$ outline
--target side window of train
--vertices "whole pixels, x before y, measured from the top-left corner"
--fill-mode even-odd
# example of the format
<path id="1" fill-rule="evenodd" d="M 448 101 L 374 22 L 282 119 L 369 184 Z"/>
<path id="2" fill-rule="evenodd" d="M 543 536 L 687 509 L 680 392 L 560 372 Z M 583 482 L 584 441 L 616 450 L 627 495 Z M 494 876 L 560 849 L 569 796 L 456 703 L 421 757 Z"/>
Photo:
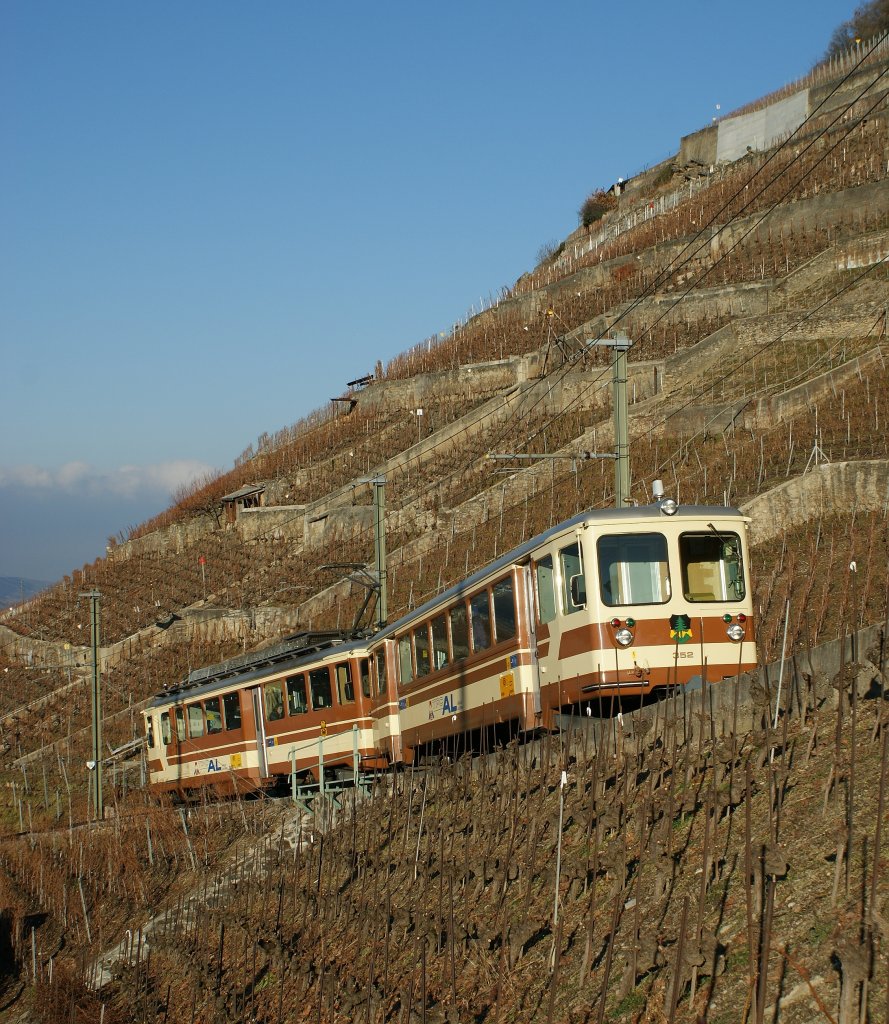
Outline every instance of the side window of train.
<path id="1" fill-rule="evenodd" d="M 222 697 L 225 725 L 227 731 L 240 729 L 242 724 L 241 715 L 240 699 L 238 691 L 234 691 L 226 694 Z"/>
<path id="2" fill-rule="evenodd" d="M 745 590 L 740 538 L 734 533 L 711 533 L 704 534 L 681 534 L 679 544 L 683 581 L 683 593 L 687 600 L 697 602 L 732 601 L 745 597 Z"/>
<path id="3" fill-rule="evenodd" d="M 284 711 L 282 687 L 280 681 L 276 681 L 265 685 L 264 690 L 265 710 L 266 720 L 270 722 L 279 720 L 284 717 Z"/>
<path id="4" fill-rule="evenodd" d="M 172 742 L 172 733 L 169 712 L 163 712 L 160 717 L 160 722 L 161 740 L 164 745 L 170 745 Z"/>
<path id="5" fill-rule="evenodd" d="M 577 542 L 559 550 L 559 554 L 562 588 L 561 586 L 562 609 L 563 614 L 571 614 L 586 606 L 586 589 L 579 544 Z"/>
<path id="6" fill-rule="evenodd" d="M 398 638 L 397 643 L 397 648 L 399 681 L 403 684 L 410 683 L 413 679 L 413 667 L 410 635 L 407 634 Z"/>
<path id="7" fill-rule="evenodd" d="M 546 555 L 535 563 L 535 568 L 537 599 L 538 620 L 542 625 L 551 621 L 555 618 L 556 611 L 553 564 L 552 555 Z"/>
<path id="8" fill-rule="evenodd" d="M 154 748 L 154 720 L 152 716 L 148 716 L 146 720 L 146 737 L 148 748 Z"/>
<path id="9" fill-rule="evenodd" d="M 660 534 L 602 535 L 597 543 L 601 595 L 604 603 L 610 607 L 634 604 L 655 604 L 668 602 L 671 593 L 666 538 Z"/>
<path id="10" fill-rule="evenodd" d="M 429 674 L 430 670 L 430 655 L 429 632 L 428 624 L 424 624 L 414 630 L 414 639 L 416 662 L 416 674 L 418 678 Z"/>
<path id="11" fill-rule="evenodd" d="M 370 667 L 370 662 L 368 658 L 362 658 L 359 663 L 359 667 L 361 684 L 361 689 L 362 695 L 366 698 L 371 698 L 371 692 Z"/>
<path id="12" fill-rule="evenodd" d="M 513 590 L 513 578 L 509 576 L 495 584 L 492 589 L 496 641 L 499 642 L 516 637 L 516 614 Z"/>
<path id="13" fill-rule="evenodd" d="M 187 710 L 189 736 L 193 739 L 202 737 L 204 734 L 204 725 L 203 710 L 200 703 L 188 705 Z"/>
<path id="14" fill-rule="evenodd" d="M 384 647 L 375 653 L 375 657 L 377 680 L 378 694 L 386 694 L 387 690 L 386 651 Z"/>
<path id="15" fill-rule="evenodd" d="M 332 706 L 331 686 L 329 668 L 325 667 L 311 670 L 309 675 L 312 705 L 313 709 L 328 708 Z"/>
<path id="16" fill-rule="evenodd" d="M 214 734 L 221 732 L 223 728 L 219 697 L 205 699 L 204 705 L 207 733 Z"/>
<path id="17" fill-rule="evenodd" d="M 186 737 L 184 710 L 181 706 L 175 708 L 176 730 L 177 737 L 179 742 L 183 742 Z"/>
<path id="18" fill-rule="evenodd" d="M 287 678 L 286 686 L 288 705 L 288 710 L 290 715 L 306 714 L 309 710 L 306 692 L 306 682 L 304 673 Z"/>
<path id="19" fill-rule="evenodd" d="M 469 653 L 469 636 L 467 612 L 465 603 L 462 601 L 450 609 L 450 621 L 453 658 L 456 661 L 467 657 Z"/>
<path id="20" fill-rule="evenodd" d="M 488 648 L 491 644 L 490 604 L 487 589 L 471 598 L 470 604 L 472 627 L 473 651 L 480 651 Z"/>
<path id="21" fill-rule="evenodd" d="M 445 667 L 449 662 L 449 654 L 446 616 L 442 614 L 433 619 L 431 624 L 432 646 L 432 662 L 433 670 L 437 671 Z"/>
<path id="22" fill-rule="evenodd" d="M 337 685 L 338 700 L 341 705 L 355 702 L 355 698 L 354 688 L 351 676 L 351 668 L 349 662 L 345 662 L 340 664 L 336 665 L 335 670 Z"/>

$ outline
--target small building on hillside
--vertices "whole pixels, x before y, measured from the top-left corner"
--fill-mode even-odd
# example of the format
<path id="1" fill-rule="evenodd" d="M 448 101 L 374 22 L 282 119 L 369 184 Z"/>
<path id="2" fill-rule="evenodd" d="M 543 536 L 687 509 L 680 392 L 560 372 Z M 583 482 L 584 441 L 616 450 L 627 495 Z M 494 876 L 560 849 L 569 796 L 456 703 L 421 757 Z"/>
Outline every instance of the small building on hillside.
<path id="1" fill-rule="evenodd" d="M 264 485 L 247 485 L 221 498 L 221 502 L 226 523 L 232 524 L 236 523 L 241 510 L 263 507 L 265 491 Z"/>

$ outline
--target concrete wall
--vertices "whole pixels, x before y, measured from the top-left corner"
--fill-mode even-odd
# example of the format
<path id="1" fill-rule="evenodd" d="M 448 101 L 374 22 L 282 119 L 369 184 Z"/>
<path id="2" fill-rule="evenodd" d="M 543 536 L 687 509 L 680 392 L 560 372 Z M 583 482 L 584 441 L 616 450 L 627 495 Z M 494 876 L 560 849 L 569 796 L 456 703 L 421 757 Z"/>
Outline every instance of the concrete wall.
<path id="1" fill-rule="evenodd" d="M 552 393 L 548 408 L 555 413 L 568 406 L 575 410 L 592 410 L 610 407 L 612 382 L 610 369 L 600 366 L 591 370 L 570 372 L 562 376 Z M 666 363 L 662 360 L 628 362 L 627 382 L 628 400 L 631 405 L 656 395 L 662 389 Z"/>
<path id="2" fill-rule="evenodd" d="M 760 428 L 773 426 L 782 421 L 792 418 L 805 409 L 815 404 L 830 391 L 834 393 L 845 384 L 878 364 L 885 365 L 882 349 L 876 348 L 803 384 L 782 393 L 759 399 L 753 407 L 748 409 L 743 420 L 746 428 Z"/>
<path id="3" fill-rule="evenodd" d="M 666 361 L 665 374 L 665 390 L 671 390 L 679 387 L 691 377 L 699 375 L 708 367 L 732 354 L 738 347 L 737 324 L 729 323 L 688 349 L 676 353 Z"/>
<path id="4" fill-rule="evenodd" d="M 849 240 L 835 255 L 833 265 L 836 270 L 843 271 L 867 268 L 883 261 L 889 258 L 889 231 L 881 231 L 872 233 L 863 237 Z"/>
<path id="5" fill-rule="evenodd" d="M 852 72 L 846 80 L 840 84 L 837 79 L 814 86 L 809 89 L 809 111 L 813 112 L 820 107 L 819 114 L 824 114 L 849 106 L 863 93 L 863 98 L 867 100 L 869 106 L 879 92 L 884 91 L 886 86 L 886 77 L 874 84 L 878 73 L 885 65 L 885 59 L 888 48 L 885 39 L 882 47 L 883 64 L 869 63 Z"/>
<path id="6" fill-rule="evenodd" d="M 854 223 L 860 222 L 866 213 L 871 218 L 889 213 L 889 178 L 834 192 L 824 193 L 777 207 L 763 220 L 761 213 L 745 219 L 734 221 L 718 234 L 718 246 L 710 252 L 714 255 L 748 236 L 748 231 L 754 222 L 761 222 L 761 226 L 753 236 L 763 239 L 801 231 L 811 231 L 817 228 L 831 231 L 832 238 L 842 242 L 841 226 L 847 221 Z"/>
<path id="7" fill-rule="evenodd" d="M 198 605 L 191 608 L 177 610 L 178 620 L 165 630 L 152 625 L 115 644 L 99 647 L 100 663 L 103 671 L 113 668 L 125 660 L 134 658 L 143 647 L 175 646 L 188 639 L 215 641 L 230 639 L 248 639 L 252 644 L 267 636 L 275 636 L 290 628 L 291 610 L 273 606 L 242 611 L 207 605 Z M 92 656 L 90 647 L 68 645 L 20 636 L 4 626 L 0 626 L 0 640 L 8 657 L 18 663 L 44 668 L 67 668 L 84 671 L 91 670 Z"/>
<path id="8" fill-rule="evenodd" d="M 706 166 L 710 166 L 716 163 L 717 146 L 719 125 L 713 124 L 681 138 L 678 160 L 680 166 L 685 167 L 694 163 Z"/>
<path id="9" fill-rule="evenodd" d="M 756 111 L 728 118 L 719 123 L 716 147 L 716 161 L 734 161 L 750 150 L 758 152 L 769 149 L 788 136 L 805 121 L 809 110 L 809 89 L 805 89 Z"/>
<path id="10" fill-rule="evenodd" d="M 728 429 L 740 418 L 747 403 L 742 400 L 734 403 L 715 405 L 705 405 L 697 404 L 682 408 L 676 413 L 670 416 L 669 422 L 671 435 L 693 435 L 712 436 L 723 432 Z"/>
<path id="11" fill-rule="evenodd" d="M 797 295 L 808 290 L 852 261 L 871 266 L 889 253 L 889 232 L 879 232 L 862 239 L 857 239 L 847 245 L 841 244 L 818 255 L 779 284 L 763 283 L 762 287 L 721 289 L 712 297 L 702 293 L 701 300 L 716 299 L 710 306 L 711 314 L 727 301 L 735 304 L 734 316 L 746 305 L 754 314 L 727 324 L 693 346 L 668 357 L 665 366 L 665 386 L 668 390 L 677 386 L 691 375 L 699 375 L 708 367 L 731 354 L 737 347 L 746 344 L 769 344 L 783 330 L 789 339 L 865 337 L 874 321 L 851 310 L 827 311 L 808 318 L 796 328 L 801 315 L 799 310 L 785 312 L 767 311 L 770 305 L 779 307 L 792 302 Z M 880 187 L 879 199 L 889 201 L 889 187 Z M 647 302 L 639 306 L 640 312 L 656 306 Z M 661 302 L 673 302 L 672 297 L 664 297 Z M 683 300 L 683 309 L 688 305 L 688 300 Z M 818 203 L 823 213 L 825 204 Z"/>
<path id="12" fill-rule="evenodd" d="M 184 521 L 155 531 L 142 537 L 119 544 L 109 549 L 107 553 L 108 559 L 113 562 L 121 562 L 144 553 L 151 554 L 166 554 L 170 552 L 178 553 L 195 544 L 218 528 L 216 521 L 212 516 L 207 515 Z"/>
<path id="13" fill-rule="evenodd" d="M 235 527 L 244 541 L 253 541 L 271 539 L 287 539 L 298 543 L 302 543 L 305 533 L 304 516 L 306 505 L 284 505 L 241 510 Z"/>
<path id="14" fill-rule="evenodd" d="M 769 308 L 771 289 L 775 286 L 769 281 L 745 282 L 739 285 L 733 285 L 695 288 L 693 292 L 683 297 L 681 305 L 677 310 L 677 318 L 687 322 L 719 315 L 738 317 L 755 315 L 767 312 Z M 662 313 L 669 310 L 677 303 L 678 295 L 667 292 L 651 297 L 642 303 L 634 304 L 634 308 L 642 312 L 651 311 L 654 318 L 659 318 Z M 669 311 L 665 319 L 669 320 Z"/>
<path id="15" fill-rule="evenodd" d="M 87 647 L 39 640 L 28 636 L 22 636 L 5 626 L 0 624 L 0 645 L 3 649 L 5 657 L 14 662 L 26 665 L 45 668 L 79 668 L 91 664 L 91 648 Z"/>
<path id="16" fill-rule="evenodd" d="M 324 511 L 317 515 L 305 517 L 304 543 L 307 547 L 318 546 L 349 538 L 359 534 L 372 535 L 374 516 L 373 506 L 365 505 L 352 506 L 342 505 Z"/>
<path id="17" fill-rule="evenodd" d="M 401 410 L 420 407 L 441 397 L 475 400 L 499 393 L 507 388 L 531 379 L 539 374 L 540 355 L 536 352 L 494 361 L 464 365 L 448 370 L 420 374 L 408 379 L 376 382 L 357 394 L 359 405 L 362 410 L 377 409 Z"/>
<path id="18" fill-rule="evenodd" d="M 870 104 L 878 93 L 885 90 L 885 82 L 873 84 L 879 66 L 870 64 L 852 73 L 840 86 L 836 79 L 816 86 L 802 88 L 759 109 L 729 117 L 683 137 L 680 142 L 678 161 L 681 167 L 695 163 L 707 166 L 737 160 L 750 150 L 759 152 L 776 145 L 802 125 L 809 116 L 816 112 L 820 116 L 850 105 L 870 86 L 863 94 Z"/>
<path id="19" fill-rule="evenodd" d="M 864 461 L 826 464 L 819 465 L 803 475 L 790 480 L 755 498 L 741 506 L 741 510 L 752 518 L 751 539 L 753 544 L 764 543 L 788 529 L 820 516 L 829 515 L 838 510 L 889 511 L 889 461 L 883 460 Z"/>

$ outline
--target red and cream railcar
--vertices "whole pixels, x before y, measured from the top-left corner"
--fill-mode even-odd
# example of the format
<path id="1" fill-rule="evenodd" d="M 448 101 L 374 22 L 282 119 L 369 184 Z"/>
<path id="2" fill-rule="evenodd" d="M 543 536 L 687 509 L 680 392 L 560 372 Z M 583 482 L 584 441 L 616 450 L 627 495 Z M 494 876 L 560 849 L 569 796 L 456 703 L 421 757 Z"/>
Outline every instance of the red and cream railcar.
<path id="1" fill-rule="evenodd" d="M 366 642 L 342 643 L 341 634 L 312 634 L 293 637 L 266 652 L 234 659 L 218 666 L 193 672 L 183 686 L 155 698 L 144 711 L 151 787 L 157 791 L 183 791 L 209 785 L 222 792 L 272 789 L 292 774 L 318 778 L 322 764 L 325 771 L 352 768 L 356 760 L 365 761 L 373 757 L 370 668 Z"/>
<path id="2" fill-rule="evenodd" d="M 670 499 L 646 507 L 585 512 L 537 536 L 386 628 L 369 642 L 375 677 L 373 709 L 375 746 L 393 762 L 411 761 L 415 747 L 481 727 L 509 721 L 522 730 L 552 726 L 554 713 L 568 706 L 625 695 L 640 695 L 682 684 L 714 682 L 757 664 L 747 561 L 747 520 L 735 509 L 698 506 L 680 508 Z"/>
<path id="3" fill-rule="evenodd" d="M 300 634 L 266 651 L 193 672 L 182 687 L 154 699 L 145 713 L 151 786 L 158 790 L 182 791 L 209 784 L 221 790 L 270 788 L 293 773 L 319 775 L 319 768 L 381 767 L 385 763 L 411 763 L 416 747 L 508 721 L 521 731 L 552 727 L 555 714 L 569 706 L 682 685 L 712 683 L 755 666 L 756 656 L 747 558 L 749 521 L 733 508 L 679 507 L 670 499 L 639 508 L 585 512 L 533 538 L 365 641 L 345 642 L 342 634 Z"/>

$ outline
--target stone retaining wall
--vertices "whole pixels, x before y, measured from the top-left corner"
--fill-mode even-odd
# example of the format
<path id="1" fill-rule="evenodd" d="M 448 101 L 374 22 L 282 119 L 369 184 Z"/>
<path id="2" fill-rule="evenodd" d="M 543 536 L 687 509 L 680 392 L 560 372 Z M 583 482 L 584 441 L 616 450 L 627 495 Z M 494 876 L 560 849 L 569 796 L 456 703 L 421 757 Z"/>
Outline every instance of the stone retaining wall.
<path id="1" fill-rule="evenodd" d="M 741 506 L 741 511 L 751 517 L 751 540 L 754 545 L 762 544 L 784 531 L 819 516 L 825 516 L 842 509 L 864 511 L 889 511 L 889 460 L 869 460 L 865 461 L 825 464 L 819 465 L 803 475 L 787 481 Z"/>

